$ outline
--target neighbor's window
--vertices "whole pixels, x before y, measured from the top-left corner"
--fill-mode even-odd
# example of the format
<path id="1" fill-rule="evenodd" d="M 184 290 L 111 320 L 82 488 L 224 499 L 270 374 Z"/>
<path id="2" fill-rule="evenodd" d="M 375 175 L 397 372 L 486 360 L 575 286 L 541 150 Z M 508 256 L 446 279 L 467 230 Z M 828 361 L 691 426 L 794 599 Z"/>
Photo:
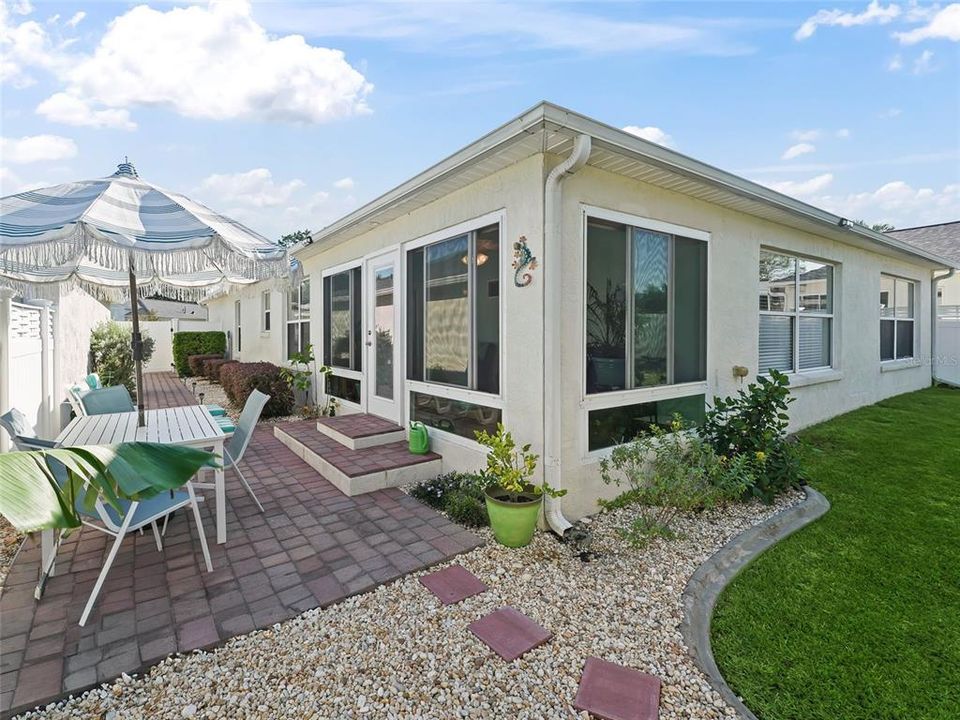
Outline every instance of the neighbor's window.
<path id="1" fill-rule="evenodd" d="M 304 279 L 297 288 L 287 292 L 287 359 L 291 358 L 294 353 L 305 352 L 310 344 L 310 279 Z"/>
<path id="2" fill-rule="evenodd" d="M 355 267 L 324 278 L 324 363 L 332 367 L 356 371 L 360 371 L 362 367 L 361 306 L 361 267 Z"/>
<path id="3" fill-rule="evenodd" d="M 408 270 L 407 301 L 408 379 L 467 388 L 495 394 L 499 392 L 499 337 L 499 225 L 495 224 L 410 251 L 407 256 Z"/>
<path id="4" fill-rule="evenodd" d="M 261 317 L 262 315 L 261 330 L 264 332 L 269 332 L 271 328 L 271 291 L 263 291 L 261 295 Z"/>
<path id="5" fill-rule="evenodd" d="M 240 300 L 235 300 L 235 336 L 236 338 L 235 349 L 237 353 L 242 352 L 242 348 L 241 327 L 242 323 L 241 302 Z"/>
<path id="6" fill-rule="evenodd" d="M 834 279 L 833 265 L 801 257 L 761 250 L 759 268 L 759 373 L 765 373 L 773 369 L 788 373 L 827 368 L 831 367 Z"/>
<path id="7" fill-rule="evenodd" d="M 898 360 L 914 357 L 916 283 L 911 281 L 886 275 L 881 275 L 880 286 L 880 361 Z"/>
<path id="8" fill-rule="evenodd" d="M 589 217 L 587 225 L 586 330 L 586 394 L 702 381 L 706 379 L 706 306 L 707 242 Z"/>

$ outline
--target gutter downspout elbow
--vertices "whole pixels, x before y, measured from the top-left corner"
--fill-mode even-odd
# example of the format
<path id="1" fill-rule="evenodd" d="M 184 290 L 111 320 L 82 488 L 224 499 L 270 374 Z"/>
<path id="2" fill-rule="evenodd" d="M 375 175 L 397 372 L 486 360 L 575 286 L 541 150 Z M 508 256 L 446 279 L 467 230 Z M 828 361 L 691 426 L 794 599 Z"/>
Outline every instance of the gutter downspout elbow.
<path id="1" fill-rule="evenodd" d="M 937 309 L 937 286 L 941 281 L 949 279 L 957 273 L 957 268 L 951 268 L 943 275 L 938 276 L 933 275 L 931 285 L 931 347 L 930 351 L 931 369 L 931 379 L 932 383 L 943 382 L 937 375 L 937 351 L 936 347 L 938 318 Z"/>
<path id="2" fill-rule="evenodd" d="M 553 488 L 560 489 L 562 484 L 561 470 L 562 402 L 561 383 L 562 287 L 561 260 L 562 256 L 562 179 L 580 170 L 588 161 L 592 146 L 592 137 L 586 133 L 576 136 L 571 154 L 548 173 L 544 186 L 544 280 L 545 284 L 544 303 L 544 368 L 543 385 L 544 465 L 545 480 Z M 572 525 L 562 512 L 560 498 L 545 497 L 545 519 L 551 530 L 561 537 Z"/>

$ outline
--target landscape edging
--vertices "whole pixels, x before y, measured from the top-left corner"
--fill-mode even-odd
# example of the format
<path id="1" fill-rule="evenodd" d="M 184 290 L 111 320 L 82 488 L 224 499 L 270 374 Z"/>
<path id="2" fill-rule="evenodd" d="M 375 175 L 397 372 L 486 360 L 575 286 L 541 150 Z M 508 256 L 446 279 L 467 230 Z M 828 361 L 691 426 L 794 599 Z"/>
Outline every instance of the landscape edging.
<path id="1" fill-rule="evenodd" d="M 773 545 L 824 515 L 830 509 L 830 502 L 820 493 L 808 485 L 804 488 L 805 498 L 798 504 L 787 508 L 736 536 L 704 562 L 693 575 L 684 590 L 682 598 L 684 614 L 681 630 L 689 651 L 696 664 L 707 677 L 712 687 L 746 720 L 757 720 L 756 716 L 750 711 L 728 685 L 720 672 L 713 656 L 710 635 L 711 620 L 717 599 L 723 590 L 747 564 Z"/>

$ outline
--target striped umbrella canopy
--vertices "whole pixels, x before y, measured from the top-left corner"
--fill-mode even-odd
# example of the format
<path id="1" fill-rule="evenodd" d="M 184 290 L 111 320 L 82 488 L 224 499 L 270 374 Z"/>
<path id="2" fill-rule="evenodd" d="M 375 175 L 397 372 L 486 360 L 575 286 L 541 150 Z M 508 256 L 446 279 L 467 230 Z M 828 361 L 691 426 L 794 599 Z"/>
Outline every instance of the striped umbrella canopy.
<path id="1" fill-rule="evenodd" d="M 124 161 L 113 175 L 95 180 L 68 183 L 0 198 L 0 283 L 23 291 L 30 287 L 69 284 L 78 286 L 107 301 L 157 293 L 182 300 L 197 300 L 218 289 L 275 278 L 281 282 L 292 275 L 286 250 L 245 226 L 178 193 L 165 190 L 140 178 L 132 164 Z M 131 302 L 138 390 L 142 386 L 138 302 Z M 138 405 L 143 409 L 142 393 L 138 392 Z"/>

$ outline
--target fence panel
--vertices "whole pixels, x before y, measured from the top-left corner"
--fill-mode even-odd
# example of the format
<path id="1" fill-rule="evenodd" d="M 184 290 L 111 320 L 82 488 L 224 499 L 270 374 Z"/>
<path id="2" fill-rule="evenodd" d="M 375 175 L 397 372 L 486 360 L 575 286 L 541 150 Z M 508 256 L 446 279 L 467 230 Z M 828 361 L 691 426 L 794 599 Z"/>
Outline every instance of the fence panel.
<path id="1" fill-rule="evenodd" d="M 41 329 L 41 308 L 12 302 L 11 307 L 11 319 L 8 338 L 10 352 L 9 405 L 22 411 L 30 424 L 35 427 L 40 427 L 46 405 L 43 390 L 43 364 Z"/>

